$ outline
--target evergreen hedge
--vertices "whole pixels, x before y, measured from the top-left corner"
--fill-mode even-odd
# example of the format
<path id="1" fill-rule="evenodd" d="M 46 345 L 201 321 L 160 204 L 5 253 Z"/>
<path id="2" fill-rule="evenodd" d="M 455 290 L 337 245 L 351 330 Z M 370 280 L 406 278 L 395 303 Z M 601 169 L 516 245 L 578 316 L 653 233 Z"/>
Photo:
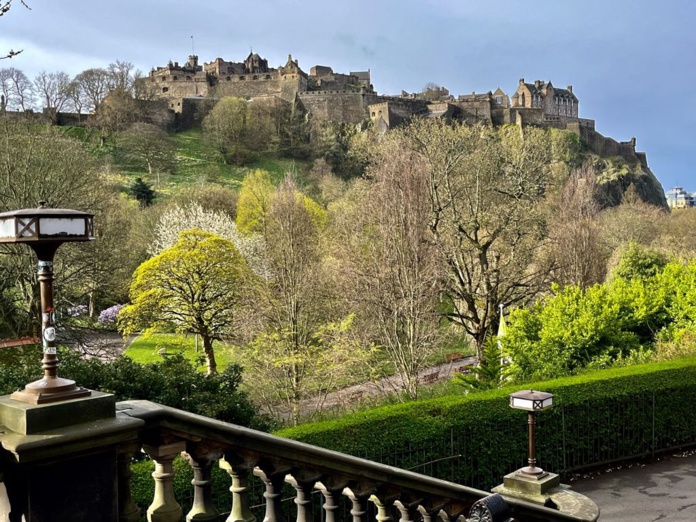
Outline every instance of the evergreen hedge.
<path id="1" fill-rule="evenodd" d="M 527 439 L 525 413 L 508 407 L 508 394 L 519 389 L 537 389 L 555 393 L 555 408 L 538 415 L 537 453 L 539 465 L 549 471 L 563 473 L 608 462 L 650 455 L 654 452 L 696 443 L 696 409 L 692 406 L 696 399 L 696 358 L 604 370 L 572 377 L 522 385 L 463 396 L 454 396 L 377 408 L 349 415 L 338 419 L 281 430 L 278 435 L 428 474 L 467 485 L 487 489 L 501 482 L 504 474 L 526 465 Z"/>

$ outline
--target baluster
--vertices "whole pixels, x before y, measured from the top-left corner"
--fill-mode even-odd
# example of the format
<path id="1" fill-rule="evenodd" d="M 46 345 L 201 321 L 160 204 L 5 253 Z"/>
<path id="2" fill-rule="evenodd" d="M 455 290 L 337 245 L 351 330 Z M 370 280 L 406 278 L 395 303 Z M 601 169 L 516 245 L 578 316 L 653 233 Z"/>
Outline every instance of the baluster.
<path id="1" fill-rule="evenodd" d="M 423 506 L 419 506 L 418 510 L 422 518 L 422 522 L 432 522 L 432 518 L 431 511 L 427 509 Z"/>
<path id="2" fill-rule="evenodd" d="M 229 516 L 225 522 L 256 522 L 256 518 L 252 513 L 249 506 L 249 492 L 248 481 L 249 469 L 243 465 L 233 465 L 225 458 L 219 461 L 219 466 L 223 469 L 230 475 L 232 483 L 229 489 L 232 494 L 232 508 Z"/>
<path id="3" fill-rule="evenodd" d="M 257 467 L 253 473 L 265 483 L 265 491 L 263 495 L 266 500 L 266 505 L 265 516 L 263 522 L 285 522 L 285 518 L 281 509 L 281 496 L 282 486 L 285 480 L 285 476 L 288 470 L 280 472 L 268 473 Z"/>
<path id="4" fill-rule="evenodd" d="M 131 482 L 132 473 L 131 466 L 132 459 L 136 452 L 140 450 L 140 444 L 137 442 L 123 444 L 118 447 L 118 492 L 119 522 L 138 522 L 140 519 L 140 511 L 136 504 L 132 501 Z"/>
<path id="5" fill-rule="evenodd" d="M 294 501 L 297 506 L 297 522 L 312 522 L 311 496 L 314 488 L 314 485 L 319 478 L 318 474 L 312 477 L 308 476 L 304 476 L 300 473 L 287 478 L 286 481 L 296 489 L 297 493 Z"/>
<path id="6" fill-rule="evenodd" d="M 367 505 L 368 499 L 371 493 L 361 493 L 352 488 L 344 488 L 343 493 L 352 503 L 352 508 L 350 512 L 353 518 L 353 522 L 367 522 Z"/>
<path id="7" fill-rule="evenodd" d="M 447 505 L 442 502 L 435 504 L 431 501 L 421 502 L 417 509 L 422 518 L 422 522 L 450 522 L 450 518 L 443 508 Z"/>
<path id="8" fill-rule="evenodd" d="M 183 515 L 182 507 L 175 500 L 172 481 L 175 474 L 172 463 L 175 457 L 186 449 L 184 441 L 156 446 L 143 445 L 143 449 L 152 459 L 155 463 L 155 470 L 152 475 L 155 480 L 155 492 L 153 501 L 147 511 L 147 518 L 149 522 L 180 522 Z"/>
<path id="9" fill-rule="evenodd" d="M 392 522 L 393 520 L 390 511 L 391 504 L 386 498 L 382 499 L 375 494 L 374 494 L 368 499 L 373 502 L 377 508 L 377 512 L 376 517 L 377 522 Z"/>
<path id="10" fill-rule="evenodd" d="M 419 511 L 418 509 L 420 501 L 406 503 L 400 500 L 394 501 L 394 506 L 398 509 L 400 513 L 400 517 L 399 522 L 413 522 L 418 515 Z"/>
<path id="11" fill-rule="evenodd" d="M 191 482 L 194 487 L 194 497 L 192 507 L 186 517 L 186 522 L 211 521 L 217 521 L 220 515 L 212 500 L 211 471 L 212 465 L 221 458 L 222 454 L 220 450 L 207 448 L 203 445 L 193 445 L 192 452 L 186 452 L 181 455 L 189 464 L 193 469 L 194 477 Z"/>
<path id="12" fill-rule="evenodd" d="M 325 512 L 325 522 L 337 522 L 336 511 L 339 506 L 338 500 L 348 481 L 339 481 L 329 478 L 320 482 L 316 486 L 322 494 L 324 498 L 323 508 Z"/>

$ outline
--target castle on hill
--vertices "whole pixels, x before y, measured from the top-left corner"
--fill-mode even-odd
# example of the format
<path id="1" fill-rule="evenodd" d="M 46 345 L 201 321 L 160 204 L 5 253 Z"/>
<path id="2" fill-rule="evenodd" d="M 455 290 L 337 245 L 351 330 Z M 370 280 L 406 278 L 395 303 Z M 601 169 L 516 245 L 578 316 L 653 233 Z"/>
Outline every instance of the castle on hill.
<path id="1" fill-rule="evenodd" d="M 166 66 L 153 68 L 144 81 L 152 96 L 173 113 L 176 127 L 183 129 L 198 125 L 212 105 L 206 102 L 228 96 L 286 104 L 318 121 L 361 125 L 369 119 L 378 132 L 385 132 L 416 117 L 441 118 L 451 121 L 492 125 L 514 124 L 521 126 L 531 125 L 563 129 L 578 135 L 590 151 L 601 157 L 621 156 L 631 164 L 639 164 L 648 171 L 646 153 L 636 151 L 634 138 L 626 142 L 618 142 L 595 131 L 595 120 L 579 117 L 579 100 L 571 85 L 561 88 L 545 81 L 528 82 L 520 78 L 515 92 L 510 96 L 500 88 L 484 93 L 463 94 L 456 97 L 443 87 L 432 86 L 419 93 L 402 92 L 398 95 L 380 95 L 373 89 L 370 70 L 345 73 L 338 73 L 328 66 L 316 65 L 305 72 L 290 54 L 284 66 L 269 67 L 268 61 L 256 53 L 251 52 L 243 62 L 229 62 L 221 58 L 200 65 L 198 56 L 190 55 L 185 63 L 169 62 Z"/>
<path id="2" fill-rule="evenodd" d="M 468 122 L 498 125 L 507 123 L 542 125 L 568 129 L 579 133 L 579 127 L 594 129 L 594 120 L 579 118 L 579 101 L 570 85 L 564 89 L 553 86 L 551 82 L 537 81 L 528 84 L 522 77 L 514 94 L 510 97 L 500 88 L 493 91 L 460 95 L 456 98 L 443 87 L 428 88 L 425 92 L 411 94 L 403 91 L 397 96 L 381 95 L 376 93 L 371 83 L 370 70 L 337 74 L 331 67 L 316 65 L 307 74 L 290 54 L 285 65 L 274 68 L 268 66 L 268 61 L 256 53 L 251 52 L 243 62 L 229 62 L 219 58 L 201 65 L 198 56 L 190 55 L 185 63 L 169 62 L 166 66 L 153 69 L 149 75 L 150 88 L 156 98 L 167 101 L 170 109 L 181 116 L 182 121 L 189 121 L 189 113 L 197 113 L 195 105 L 205 98 L 221 98 L 225 96 L 237 96 L 249 99 L 270 98 L 298 106 L 319 120 L 355 124 L 370 118 L 378 130 L 385 131 L 417 116 L 438 117 Z"/>

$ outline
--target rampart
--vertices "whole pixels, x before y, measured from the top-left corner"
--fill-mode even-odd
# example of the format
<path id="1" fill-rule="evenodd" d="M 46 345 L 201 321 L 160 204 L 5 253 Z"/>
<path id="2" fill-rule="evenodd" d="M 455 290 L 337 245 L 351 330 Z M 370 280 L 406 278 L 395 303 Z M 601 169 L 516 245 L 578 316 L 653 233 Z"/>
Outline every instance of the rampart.
<path id="1" fill-rule="evenodd" d="M 341 91 L 310 91 L 308 92 L 298 93 L 298 99 L 303 109 L 319 120 L 355 124 L 359 123 L 365 119 L 367 114 L 366 107 L 380 99 L 379 95 Z"/>

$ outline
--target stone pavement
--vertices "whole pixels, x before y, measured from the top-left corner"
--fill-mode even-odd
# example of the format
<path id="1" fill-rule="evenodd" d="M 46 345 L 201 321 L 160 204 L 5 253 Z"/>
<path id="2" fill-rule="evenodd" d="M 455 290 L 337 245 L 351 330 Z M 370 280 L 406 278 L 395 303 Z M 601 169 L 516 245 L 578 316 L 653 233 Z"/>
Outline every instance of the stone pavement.
<path id="1" fill-rule="evenodd" d="M 651 463 L 635 463 L 598 474 L 587 475 L 569 483 L 574 490 L 591 498 L 600 508 L 600 522 L 654 522 L 658 521 L 681 522 L 696 522 L 696 452 L 672 455 Z"/>

